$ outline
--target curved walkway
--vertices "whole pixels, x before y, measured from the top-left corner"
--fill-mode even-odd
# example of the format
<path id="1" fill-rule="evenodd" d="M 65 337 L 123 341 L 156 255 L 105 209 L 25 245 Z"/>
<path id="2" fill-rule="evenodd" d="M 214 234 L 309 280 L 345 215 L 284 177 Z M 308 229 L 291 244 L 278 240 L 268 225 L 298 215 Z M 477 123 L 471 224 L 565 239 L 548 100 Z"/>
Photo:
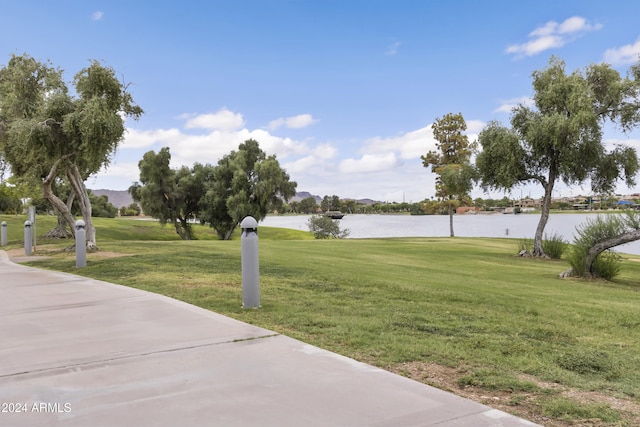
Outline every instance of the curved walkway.
<path id="1" fill-rule="evenodd" d="M 5 426 L 318 426 L 469 426 L 530 426 L 534 424 L 480 404 L 278 334 L 169 298 L 135 289 L 62 273 L 46 271 L 15 264 L 0 250 L 0 425 Z"/>

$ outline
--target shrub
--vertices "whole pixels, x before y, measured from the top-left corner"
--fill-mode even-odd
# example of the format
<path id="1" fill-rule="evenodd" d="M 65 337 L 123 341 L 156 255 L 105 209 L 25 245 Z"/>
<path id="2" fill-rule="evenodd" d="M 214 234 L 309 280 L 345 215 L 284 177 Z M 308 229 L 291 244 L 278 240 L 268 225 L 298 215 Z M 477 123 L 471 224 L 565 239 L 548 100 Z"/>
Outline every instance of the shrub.
<path id="1" fill-rule="evenodd" d="M 583 225 L 576 229 L 577 237 L 567 259 L 572 269 L 571 274 L 575 276 L 583 277 L 588 276 L 599 277 L 607 280 L 611 280 L 618 274 L 620 269 L 621 257 L 616 253 L 609 249 L 602 252 L 595 259 L 589 271 L 589 267 L 587 264 L 587 254 L 590 248 L 596 244 L 607 239 L 625 233 L 627 226 L 632 228 L 638 226 L 637 222 L 638 218 L 634 215 L 630 214 L 627 219 L 619 216 L 609 215 L 605 217 L 598 216 L 595 220 L 589 220 Z"/>
<path id="2" fill-rule="evenodd" d="M 561 259 L 567 245 L 567 242 L 559 234 L 555 234 L 550 237 L 546 235 L 542 242 L 542 246 L 544 253 L 553 259 Z"/>
<path id="3" fill-rule="evenodd" d="M 307 223 L 309 229 L 314 235 L 316 239 L 343 238 L 348 236 L 350 232 L 348 229 L 340 229 L 339 220 L 335 220 L 324 215 L 312 215 Z"/>
<path id="4" fill-rule="evenodd" d="M 619 274 L 622 259 L 619 254 L 611 250 L 607 250 L 600 254 L 595 260 L 592 266 L 592 274 L 597 277 L 607 280 L 611 280 Z"/>
<path id="5" fill-rule="evenodd" d="M 516 241 L 516 248 L 518 253 L 524 252 L 531 253 L 532 253 L 533 249 L 534 243 L 533 239 L 527 238 L 521 238 Z"/>

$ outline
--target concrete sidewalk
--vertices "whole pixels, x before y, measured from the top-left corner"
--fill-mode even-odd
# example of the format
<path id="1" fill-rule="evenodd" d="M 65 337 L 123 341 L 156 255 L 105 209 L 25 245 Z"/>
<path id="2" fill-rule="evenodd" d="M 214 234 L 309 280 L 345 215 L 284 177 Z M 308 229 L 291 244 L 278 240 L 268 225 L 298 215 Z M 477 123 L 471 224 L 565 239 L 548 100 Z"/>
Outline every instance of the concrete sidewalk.
<path id="1" fill-rule="evenodd" d="M 156 294 L 67 274 L 45 271 L 15 264 L 0 250 L 0 426 L 17 426 L 303 426 L 531 426 L 535 424 L 440 390 L 272 332 L 253 326 Z"/>

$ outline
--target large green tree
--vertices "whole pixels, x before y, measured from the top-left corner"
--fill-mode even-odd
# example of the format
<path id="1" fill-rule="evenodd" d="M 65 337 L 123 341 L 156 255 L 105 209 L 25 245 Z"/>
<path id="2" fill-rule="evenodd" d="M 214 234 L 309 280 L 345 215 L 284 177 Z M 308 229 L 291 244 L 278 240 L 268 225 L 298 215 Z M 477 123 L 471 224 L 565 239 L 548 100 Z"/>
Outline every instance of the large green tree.
<path id="1" fill-rule="evenodd" d="M 191 240 L 195 238 L 191 224 L 198 216 L 198 210 L 207 185 L 212 179 L 214 166 L 197 163 L 191 168 L 184 166 L 176 170 L 170 168 L 170 161 L 171 157 L 169 147 L 164 147 L 157 154 L 153 151 L 146 152 L 139 164 L 140 174 L 140 183 L 135 183 L 128 189 L 134 200 L 140 203 L 145 214 L 156 218 L 163 224 L 171 223 L 180 237 L 184 240 Z"/>
<path id="2" fill-rule="evenodd" d="M 67 180 L 75 194 L 87 227 L 87 247 L 96 248 L 96 234 L 91 219 L 91 205 L 84 181 L 110 162 L 110 158 L 123 138 L 125 132 L 124 121 L 126 117 L 139 118 L 143 111 L 133 100 L 125 85 L 119 81 L 114 70 L 95 61 L 75 75 L 73 82 L 76 96 L 70 95 L 61 70 L 48 63 L 42 63 L 25 54 L 20 56 L 13 55 L 8 64 L 0 69 L 0 154 L 15 176 L 41 181 L 44 196 L 63 217 L 73 231 L 75 222 L 66 203 L 57 196 L 52 188 L 60 175 Z"/>
<path id="3" fill-rule="evenodd" d="M 268 156 L 261 150 L 257 141 L 250 139 L 239 145 L 238 151 L 233 151 L 219 160 L 214 172 L 213 180 L 209 183 L 207 192 L 202 200 L 199 219 L 204 223 L 208 223 L 214 228 L 221 239 L 228 240 L 243 218 L 247 216 L 253 216 L 257 221 L 261 221 L 271 209 L 281 210 L 283 201 L 287 201 L 295 195 L 297 185 L 281 167 L 275 155 Z"/>
<path id="4" fill-rule="evenodd" d="M 436 196 L 445 202 L 448 208 L 450 228 L 450 236 L 454 238 L 453 213 L 455 208 L 463 198 L 468 198 L 469 193 L 473 187 L 473 168 L 470 163 L 470 158 L 474 151 L 474 144 L 469 142 L 468 137 L 462 133 L 468 128 L 461 113 L 455 114 L 449 113 L 441 118 L 436 118 L 432 126 L 433 134 L 436 141 L 436 151 L 432 150 L 421 157 L 424 167 L 431 167 L 431 171 L 437 174 L 436 183 Z"/>
<path id="5" fill-rule="evenodd" d="M 602 140 L 603 126 L 606 122 L 614 122 L 624 131 L 630 131 L 640 120 L 640 63 L 631 67 L 629 75 L 624 78 L 608 64 L 592 64 L 584 70 L 566 74 L 564 62 L 552 57 L 546 69 L 533 72 L 534 107 L 519 105 L 512 112 L 510 129 L 492 121 L 481 132 L 478 139 L 482 149 L 476 159 L 476 165 L 482 185 L 487 188 L 508 190 L 519 184 L 536 182 L 544 188 L 544 195 L 541 217 L 536 230 L 534 242 L 534 255 L 543 257 L 542 240 L 545 226 L 548 220 L 554 185 L 559 179 L 568 185 L 581 184 L 589 180 L 594 193 L 613 191 L 617 180 L 624 179 L 629 186 L 633 185 L 638 166 L 636 150 L 630 147 L 620 146 L 607 150 Z"/>
<path id="6" fill-rule="evenodd" d="M 311 214 L 316 213 L 318 206 L 317 202 L 315 198 L 311 196 L 310 196 L 303 199 L 299 202 L 299 212 L 307 214 Z"/>

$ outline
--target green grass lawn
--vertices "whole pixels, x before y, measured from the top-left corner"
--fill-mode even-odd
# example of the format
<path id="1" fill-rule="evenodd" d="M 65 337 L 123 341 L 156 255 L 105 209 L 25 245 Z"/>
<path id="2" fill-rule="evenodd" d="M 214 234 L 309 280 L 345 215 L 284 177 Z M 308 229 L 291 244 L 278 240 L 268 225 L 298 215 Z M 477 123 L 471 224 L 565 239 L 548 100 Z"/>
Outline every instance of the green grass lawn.
<path id="1" fill-rule="evenodd" d="M 563 426 L 584 418 L 598 418 L 601 425 L 635 425 L 639 419 L 604 402 L 576 401 L 561 394 L 556 387 L 618 398 L 640 404 L 640 263 L 625 255 L 620 274 L 613 282 L 557 278 L 569 265 L 565 262 L 516 257 L 516 241 L 508 239 L 424 238 L 313 240 L 307 232 L 260 227 L 261 310 L 242 310 L 239 234 L 234 241 L 218 241 L 209 229 L 198 226 L 196 233 L 202 240 L 182 242 L 170 227 L 161 228 L 157 223 L 124 219 L 97 219 L 99 252 L 88 254 L 88 267 L 76 270 L 73 253 L 59 250 L 68 243 L 42 242 L 38 251 L 51 257 L 30 265 L 69 272 L 164 294 L 402 374 L 406 364 L 418 363 L 445 367 L 456 377 L 451 391 L 464 395 L 466 389 L 480 390 L 480 394 L 508 396 L 501 408 L 526 417 L 544 416 Z M 11 230 L 9 249 L 21 247 L 21 232 Z M 39 219 L 38 233 L 44 233 L 51 218 Z M 443 386 L 427 376 L 420 380 Z M 15 228 L 25 221 L 11 220 Z"/>

